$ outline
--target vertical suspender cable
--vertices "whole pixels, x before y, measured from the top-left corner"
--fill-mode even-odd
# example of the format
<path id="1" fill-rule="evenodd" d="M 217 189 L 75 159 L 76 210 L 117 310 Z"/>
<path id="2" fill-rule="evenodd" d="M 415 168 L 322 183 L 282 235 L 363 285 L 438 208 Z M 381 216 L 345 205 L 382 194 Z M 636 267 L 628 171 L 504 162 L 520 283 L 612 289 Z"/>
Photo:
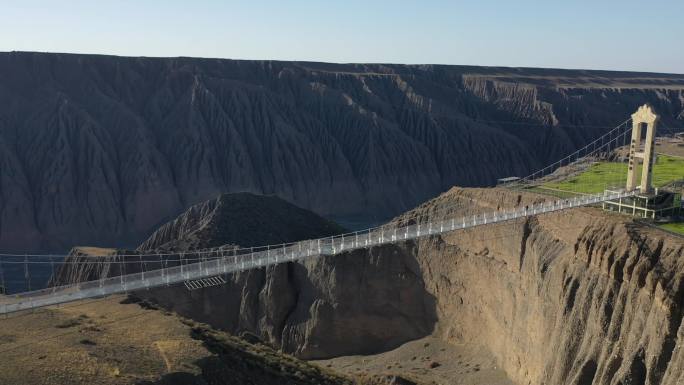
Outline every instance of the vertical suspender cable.
<path id="1" fill-rule="evenodd" d="M 24 272 L 26 283 L 28 287 L 28 291 L 31 291 L 31 285 L 30 274 L 28 266 L 28 257 L 25 253 L 24 264 Z"/>

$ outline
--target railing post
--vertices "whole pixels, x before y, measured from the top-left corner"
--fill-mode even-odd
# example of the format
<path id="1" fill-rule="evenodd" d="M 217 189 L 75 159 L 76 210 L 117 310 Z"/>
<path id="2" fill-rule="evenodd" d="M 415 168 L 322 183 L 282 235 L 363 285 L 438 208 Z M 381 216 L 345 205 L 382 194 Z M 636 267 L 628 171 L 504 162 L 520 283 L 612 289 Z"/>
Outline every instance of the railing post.
<path id="1" fill-rule="evenodd" d="M 52 255 L 50 257 L 50 262 L 52 274 L 53 288 L 52 292 L 53 294 L 56 290 L 56 278 L 54 265 L 54 261 Z M 0 286 L 2 286 L 5 291 L 5 295 L 8 289 L 5 287 L 3 270 L 2 269 L 2 262 L 0 259 Z"/>
<path id="2" fill-rule="evenodd" d="M 161 276 L 163 281 L 165 281 L 165 268 L 162 259 L 161 253 L 158 253 L 158 255 L 160 266 L 159 264 L 161 271 Z"/>
<path id="3" fill-rule="evenodd" d="M 222 253 L 222 258 L 221 256 L 222 264 L 222 270 L 223 274 L 225 274 L 227 273 L 227 269 L 228 261 L 226 256 L 226 252 L 225 249 Z M 168 277 L 168 274 L 167 275 Z"/>
<path id="4" fill-rule="evenodd" d="M 145 278 L 145 272 L 142 260 L 142 255 L 139 255 L 140 264 L 142 273 L 141 275 L 143 282 Z"/>
<path id="5" fill-rule="evenodd" d="M 184 269 L 184 253 L 181 254 L 181 259 L 179 260 L 181 276 L 183 278 L 185 278 Z"/>

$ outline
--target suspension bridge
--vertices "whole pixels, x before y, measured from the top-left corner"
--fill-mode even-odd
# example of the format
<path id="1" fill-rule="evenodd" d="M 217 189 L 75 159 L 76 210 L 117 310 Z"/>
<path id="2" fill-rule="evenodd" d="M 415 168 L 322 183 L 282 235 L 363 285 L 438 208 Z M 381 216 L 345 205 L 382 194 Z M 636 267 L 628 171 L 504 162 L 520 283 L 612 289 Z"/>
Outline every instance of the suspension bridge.
<path id="1" fill-rule="evenodd" d="M 170 253 L 154 252 L 117 256 L 125 260 L 105 263 L 127 263 L 126 257 L 134 258 L 133 263 L 143 266 L 152 265 L 151 269 L 142 268 L 134 273 L 111 275 L 112 270 L 103 269 L 100 277 L 75 283 L 9 295 L 0 295 L 0 314 L 6 314 L 81 300 L 184 283 L 188 289 L 194 290 L 227 282 L 221 277 L 227 274 L 314 257 L 333 256 L 355 250 L 407 241 L 456 231 L 512 221 L 517 219 L 632 197 L 649 189 L 651 181 L 651 167 L 654 157 L 652 147 L 657 118 L 648 106 L 644 106 L 629 119 L 572 154 L 526 177 L 518 179 L 506 188 L 528 188 L 538 186 L 562 170 L 585 161 L 609 154 L 619 148 L 629 146 L 629 173 L 626 185 L 616 188 L 612 181 L 606 180 L 603 192 L 590 194 L 581 192 L 522 207 L 503 209 L 466 216 L 457 216 L 447 213 L 443 216 L 433 215 L 426 220 L 394 222 L 366 230 L 329 237 L 255 248 L 221 248 Z M 637 159 L 643 159 L 642 184 L 637 188 L 633 171 L 636 167 Z M 649 127 L 644 152 L 639 152 L 642 123 Z M 49 261 L 41 255 L 30 255 L 44 258 L 36 263 L 54 263 L 51 257 Z M 33 263 L 26 254 L 24 264 Z"/>

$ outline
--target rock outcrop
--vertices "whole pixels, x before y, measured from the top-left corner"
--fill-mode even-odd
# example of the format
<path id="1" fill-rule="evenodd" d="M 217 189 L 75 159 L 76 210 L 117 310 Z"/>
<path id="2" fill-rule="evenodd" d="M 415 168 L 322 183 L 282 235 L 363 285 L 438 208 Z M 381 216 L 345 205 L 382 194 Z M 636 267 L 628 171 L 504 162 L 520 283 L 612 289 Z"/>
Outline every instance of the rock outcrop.
<path id="1" fill-rule="evenodd" d="M 335 235 L 345 232 L 340 226 L 309 211 L 293 205 L 275 196 L 261 196 L 249 193 L 235 193 L 233 194 L 222 194 L 217 198 L 193 206 L 175 219 L 163 225 L 136 249 L 142 252 L 153 250 L 172 251 L 176 250 L 184 251 L 202 248 L 213 248 L 229 245 L 238 245 L 242 247 L 249 247 L 280 244 L 300 240 L 311 239 Z"/>
<path id="2" fill-rule="evenodd" d="M 183 287 L 162 288 L 148 291 L 142 295 L 171 310 L 221 329 L 237 333 L 247 331 L 257 334 L 267 342 L 301 358 L 319 359 L 351 354 L 365 354 L 381 352 L 398 346 L 404 342 L 431 334 L 435 325 L 434 299 L 426 292 L 415 260 L 409 257 L 413 254 L 403 247 L 387 247 L 358 251 L 335 257 L 312 259 L 294 263 L 288 263 L 231 275 L 227 284 L 196 291 L 188 291 Z"/>
<path id="3" fill-rule="evenodd" d="M 244 191 L 274 195 L 325 216 L 363 216 L 367 221 L 391 217 L 453 186 L 491 185 L 497 177 L 523 174 L 569 152 L 626 118 L 637 106 L 649 101 L 662 116 L 663 127 L 682 127 L 684 76 L 675 75 L 611 72 L 443 66 L 370 65 L 176 58 L 142 58 L 13 52 L 0 55 L 0 250 L 25 252 L 29 250 L 66 251 L 77 243 L 111 247 L 132 247 L 148 237 L 152 231 L 190 206 L 225 192 Z"/>

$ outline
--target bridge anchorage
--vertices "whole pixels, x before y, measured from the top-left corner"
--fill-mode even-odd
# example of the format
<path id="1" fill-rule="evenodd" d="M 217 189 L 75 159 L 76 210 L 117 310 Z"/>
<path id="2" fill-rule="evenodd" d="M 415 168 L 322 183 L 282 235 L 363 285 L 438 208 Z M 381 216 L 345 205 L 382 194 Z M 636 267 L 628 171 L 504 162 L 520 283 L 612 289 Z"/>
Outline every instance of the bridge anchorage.
<path id="1" fill-rule="evenodd" d="M 98 277 L 74 284 L 53 287 L 10 295 L 0 295 L 0 314 L 6 314 L 85 299 L 183 283 L 190 291 L 225 283 L 223 276 L 230 273 L 319 256 L 332 256 L 353 250 L 394 243 L 466 229 L 471 229 L 531 216 L 585 206 L 601 204 L 608 209 L 616 205 L 620 207 L 651 191 L 651 175 L 654 156 L 653 146 L 657 117 L 649 106 L 642 106 L 632 117 L 574 153 L 524 178 L 514 178 L 505 187 L 543 193 L 557 197 L 524 207 L 515 207 L 465 216 L 453 216 L 447 206 L 423 222 L 418 218 L 336 236 L 255 248 L 233 249 L 222 248 L 163 254 L 154 252 L 131 255 L 119 255 L 123 260 L 105 263 L 135 264 L 139 266 L 153 266 L 152 269 L 111 276 L 106 273 Z M 626 185 L 623 174 L 605 174 L 588 185 L 564 182 L 562 178 L 574 177 L 595 164 L 597 159 L 606 159 L 620 148 L 624 148 L 630 131 L 632 140 L 629 147 L 629 172 Z M 53 256 L 34 255 L 24 256 L 24 263 L 55 263 Z M 639 152 L 641 129 L 644 122 L 647 126 L 646 151 Z M 635 186 L 638 159 L 644 160 L 640 189 Z M 0 277 L 5 263 L 0 258 Z M 62 261 L 62 268 L 67 268 L 68 261 Z M 624 163 L 617 162 L 616 166 L 625 167 Z"/>

